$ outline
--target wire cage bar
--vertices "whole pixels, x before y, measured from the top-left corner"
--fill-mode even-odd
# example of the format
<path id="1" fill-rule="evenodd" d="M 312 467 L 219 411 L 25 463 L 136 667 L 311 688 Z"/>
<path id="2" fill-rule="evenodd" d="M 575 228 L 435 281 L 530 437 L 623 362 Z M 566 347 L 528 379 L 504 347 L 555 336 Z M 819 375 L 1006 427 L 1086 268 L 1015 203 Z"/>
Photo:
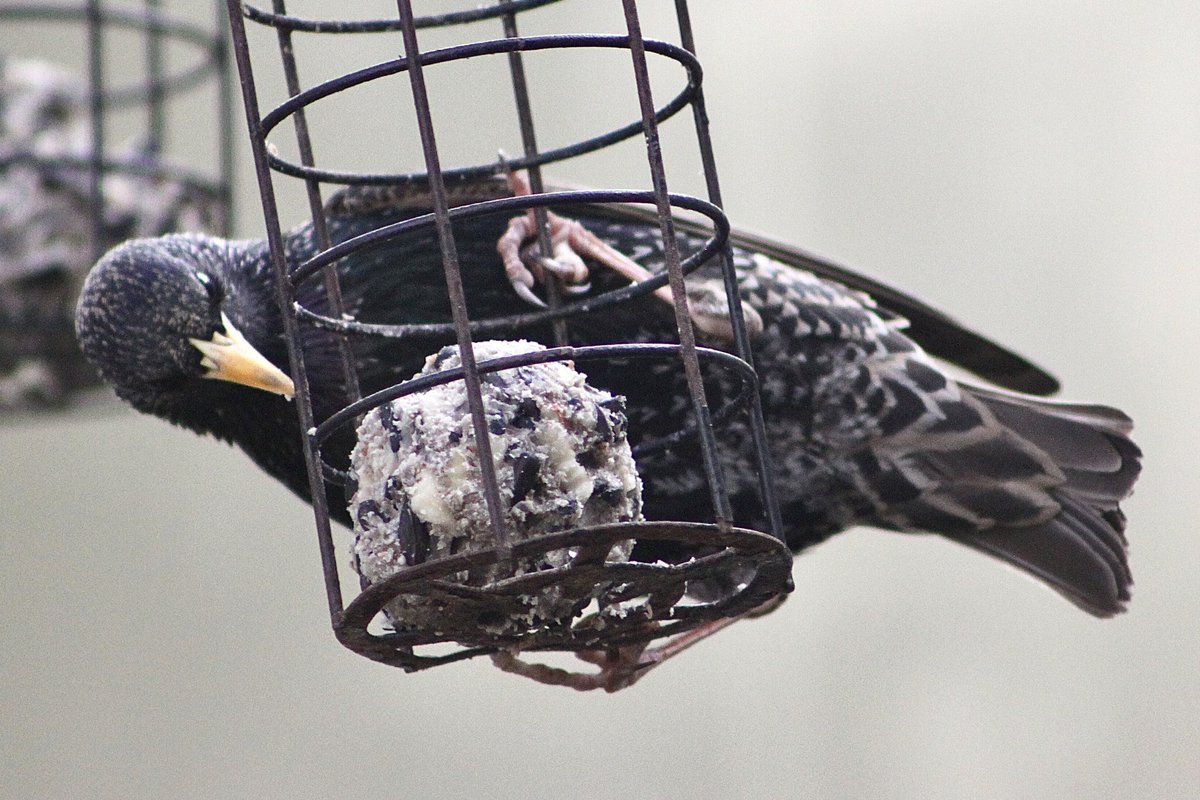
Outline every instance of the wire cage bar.
<path id="1" fill-rule="evenodd" d="M 0 395 L 18 395 L 34 406 L 68 403 L 76 391 L 99 386 L 99 379 L 77 350 L 73 337 L 74 302 L 88 268 L 107 250 L 128 238 L 154 236 L 184 230 L 201 230 L 228 235 L 232 221 L 233 154 L 232 83 L 224 8 L 216 2 L 200 13 L 195 6 L 166 0 L 85 0 L 81 2 L 0 2 L 0 196 L 0 380 L 7 385 Z M 46 385 L 8 386 L 20 364 L 42 358 Z M 23 53 L 24 38 L 38 43 L 51 34 L 60 44 L 49 58 L 46 47 Z M 136 59 L 112 58 L 118 46 L 140 53 Z"/>
<path id="2" fill-rule="evenodd" d="M 723 213 L 686 0 L 675 3 L 682 46 L 643 37 L 635 0 L 622 0 L 623 35 L 571 34 L 520 36 L 518 18 L 559 0 L 505 0 L 465 10 L 418 16 L 410 0 L 397 0 L 394 18 L 365 20 L 310 19 L 289 15 L 284 0 L 273 0 L 270 11 L 239 0 L 227 0 L 234 55 L 239 72 L 271 259 L 276 274 L 301 425 L 331 621 L 340 642 L 364 656 L 412 671 L 490 653 L 504 669 L 588 689 L 560 672 L 516 661 L 515 652 L 566 650 L 603 666 L 625 647 L 642 654 L 651 640 L 664 639 L 651 661 L 682 647 L 693 632 L 720 625 L 781 598 L 790 588 L 790 556 L 782 539 L 747 332 L 728 246 L 729 226 Z M 581 365 L 672 361 L 683 373 L 689 419 L 668 435 L 636 441 L 634 456 L 697 441 L 713 515 L 709 522 L 652 520 L 556 531 L 531 539 L 510 541 L 503 519 L 480 385 L 489 375 L 519 367 L 566 360 Z M 344 602 L 331 526 L 332 486 L 350 484 L 342 453 L 329 453 L 331 437 L 384 403 L 453 382 L 462 382 L 470 411 L 490 529 L 496 545 L 400 568 L 392 577 L 368 585 L 350 604 Z M 549 213 L 583 205 L 594 208 L 643 206 L 643 220 L 659 229 L 666 269 L 629 286 L 567 299 L 553 280 L 547 281 L 545 308 L 473 319 L 460 266 L 456 225 L 485 215 L 533 213 L 540 253 L 550 253 Z M 632 68 L 640 118 L 605 133 L 555 148 L 540 149 L 524 59 L 535 52 L 572 50 L 625 52 Z M 422 168 L 395 172 L 318 167 L 306 112 L 325 99 L 374 81 L 405 78 L 421 144 Z M 508 63 L 522 152 L 497 164 L 443 164 L 425 73 L 440 65 L 502 55 Z M 413 234 L 437 241 L 449 299 L 449 318 L 405 324 L 365 322 L 346 310 L 340 284 L 355 255 Z M 638 136 L 645 143 L 652 190 L 549 190 L 540 169 Z M 674 307 L 675 341 L 570 345 L 572 326 L 585 317 L 667 287 Z M 366 336 L 456 345 L 461 366 L 382 387 L 360 387 L 353 342 Z M 294 36 L 398 34 L 403 55 L 303 88 Z M 737 416 L 752 429 L 760 497 L 768 532 L 739 527 L 729 500 L 718 429 Z M 343 196 L 324 197 L 326 185 L 411 194 L 422 211 L 340 241 L 332 241 L 327 217 Z M 721 265 L 733 332 L 733 353 L 698 346 L 689 312 L 684 277 L 710 261 Z M 487 631 L 480 621 L 547 587 L 582 597 L 602 586 L 598 611 L 577 613 L 572 621 L 514 632 Z M 709 200 L 669 192 L 658 125 L 691 106 Z M 336 337 L 345 390 L 341 409 L 317 417 L 302 338 L 314 329 Z M 262 114 L 252 56 L 246 22 L 274 30 L 289 99 Z M 314 248 L 308 258 L 295 255 L 281 226 L 275 176 L 302 182 L 310 215 Z M 443 613 L 436 630 L 398 627 L 388 633 L 371 630 L 389 601 L 401 595 L 434 598 Z M 459 579 L 531 554 L 564 550 L 573 554 L 568 564 L 481 584 Z M 501 37 L 422 51 L 418 31 L 434 28 L 445 30 L 490 20 L 501 21 Z M 529 330 L 548 330 L 545 350 L 479 361 L 473 352 L 481 336 L 514 338 Z M 667 542 L 686 556 L 671 562 L 616 562 L 608 556 L 621 542 Z M 678 63 L 686 79 L 684 88 L 663 105 L 656 105 L 648 65 L 650 57 Z M 748 577 L 716 600 L 697 601 L 690 587 L 737 572 Z M 294 127 L 298 158 L 288 159 L 268 139 L 288 119 Z M 497 191 L 495 175 L 527 169 L 529 194 Z M 298 302 L 299 287 L 321 275 L 326 311 Z M 738 388 L 711 409 L 705 382 L 716 375 Z M 705 241 L 695 252 L 680 252 L 677 225 L 685 225 Z M 633 672 L 603 687 L 619 688 L 637 677 Z M 625 613 L 638 598 L 646 600 L 635 613 Z"/>
<path id="3" fill-rule="evenodd" d="M 143 0 L 139 3 L 87 0 L 81 3 L 0 2 L 0 20 L 7 25 L 63 26 L 82 30 L 87 51 L 86 86 L 91 144 L 87 153 L 56 153 L 54 163 L 46 163 L 49 157 L 16 147 L 0 153 L 0 170 L 19 163 L 40 163 L 46 167 L 87 169 L 96 209 L 106 202 L 100 187 L 106 174 L 121 173 L 177 182 L 206 198 L 213 208 L 211 225 L 216 233 L 229 234 L 233 178 L 233 123 L 228 111 L 234 94 L 229 71 L 229 49 L 223 10 L 218 4 L 207 25 L 164 7 L 164 0 Z M 215 171 L 172 161 L 165 150 L 168 138 L 182 139 L 181 123 L 168 113 L 168 102 L 204 85 L 214 86 L 218 105 L 208 117 L 213 122 L 206 136 L 218 142 Z M 139 38 L 145 54 L 140 70 L 114 70 L 104 59 L 107 36 L 116 30 L 133 31 Z M 135 152 L 122 152 L 107 139 L 113 116 L 133 110 L 145 114 Z M 167 62 L 166 50 L 171 44 L 187 52 L 187 62 L 174 67 Z M 106 250 L 104 235 L 93 246 Z M 95 225 L 102 226 L 102 215 L 97 214 Z M 190 128 L 189 137 L 200 133 Z"/>

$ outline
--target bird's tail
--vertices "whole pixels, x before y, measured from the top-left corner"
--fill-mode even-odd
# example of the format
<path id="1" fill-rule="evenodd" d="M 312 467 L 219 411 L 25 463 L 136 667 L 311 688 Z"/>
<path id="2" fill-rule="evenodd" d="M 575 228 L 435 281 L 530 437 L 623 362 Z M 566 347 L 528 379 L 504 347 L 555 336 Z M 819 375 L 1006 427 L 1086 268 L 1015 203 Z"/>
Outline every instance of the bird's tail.
<path id="1" fill-rule="evenodd" d="M 1131 492 L 1140 471 L 1141 450 L 1130 440 L 1132 421 L 1120 411 L 1103 406 L 1057 403 L 975 387 L 963 387 L 969 395 L 980 401 L 1003 427 L 1047 455 L 1062 473 L 1062 482 L 1047 490 L 1060 509 L 1055 515 L 1037 524 L 1021 526 L 1000 525 L 982 530 L 946 534 L 956 541 L 996 557 L 1039 578 L 1080 607 L 1097 616 L 1106 617 L 1121 612 L 1129 599 L 1132 578 L 1127 559 L 1124 515 L 1118 506 Z"/>

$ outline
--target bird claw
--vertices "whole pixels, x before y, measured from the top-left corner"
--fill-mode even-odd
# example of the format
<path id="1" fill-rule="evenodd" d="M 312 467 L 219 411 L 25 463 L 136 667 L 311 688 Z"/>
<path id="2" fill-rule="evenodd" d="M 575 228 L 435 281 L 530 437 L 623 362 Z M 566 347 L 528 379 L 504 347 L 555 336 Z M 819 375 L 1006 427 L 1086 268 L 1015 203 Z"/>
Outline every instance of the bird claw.
<path id="1" fill-rule="evenodd" d="M 549 212 L 545 213 L 552 257 L 540 251 L 536 244 L 522 245 L 538 233 L 537 217 L 531 208 L 523 215 L 510 220 L 507 228 L 496 244 L 505 267 L 506 274 L 515 291 L 523 300 L 539 307 L 545 307 L 545 303 L 535 296 L 531 290 L 535 283 L 547 281 L 547 276 L 554 276 L 568 295 L 579 295 L 590 291 L 589 270 L 582 256 L 593 255 L 588 238 L 592 235 L 578 223 Z M 519 174 L 511 171 L 507 175 L 514 196 L 527 196 L 531 193 L 528 184 Z"/>
<path id="2" fill-rule="evenodd" d="M 587 267 L 575 253 L 571 252 L 569 258 L 564 256 L 561 252 L 561 247 L 556 247 L 556 251 L 560 251 L 560 258 L 551 258 L 536 252 L 536 246 L 530 246 L 523 255 L 526 263 L 533 263 L 539 268 L 543 276 L 548 273 L 557 277 L 562 283 L 567 291 L 571 291 L 575 287 L 582 285 L 589 285 Z"/>
<path id="3" fill-rule="evenodd" d="M 563 290 L 570 295 L 578 295 L 585 294 L 592 288 L 587 267 L 575 253 L 570 253 L 576 263 L 564 263 L 564 259 L 555 259 L 530 252 L 526 257 L 536 262 L 543 272 L 543 276 L 547 273 L 552 274 L 559 278 Z"/>
<path id="4" fill-rule="evenodd" d="M 547 275 L 552 275 L 557 277 L 564 292 L 570 295 L 579 295 L 587 293 L 591 287 L 590 281 L 586 280 L 587 274 L 584 266 L 584 282 L 575 282 L 568 279 L 578 274 L 578 270 L 569 265 L 565 266 L 556 260 L 531 252 L 531 248 L 526 248 L 518 255 L 502 254 L 506 267 L 506 274 L 515 293 L 524 301 L 539 308 L 547 308 L 546 303 L 533 292 L 533 287 L 538 283 L 544 283 Z"/>
<path id="5" fill-rule="evenodd" d="M 539 252 L 536 243 L 522 247 L 522 243 L 537 232 L 536 222 L 531 211 L 526 215 L 512 219 L 507 229 L 498 241 L 497 250 L 501 256 L 509 280 L 517 294 L 525 300 L 541 307 L 546 305 L 539 299 L 535 301 L 531 289 L 537 283 L 544 283 L 549 275 L 555 277 L 567 294 L 580 295 L 590 291 L 589 270 L 579 253 L 574 248 L 578 234 L 572 228 L 584 229 L 577 223 L 548 213 L 553 258 Z"/>
<path id="6" fill-rule="evenodd" d="M 539 298 L 532 290 L 530 286 L 521 281 L 513 278 L 510 283 L 515 293 L 523 300 L 531 305 L 540 308 L 547 308 L 546 303 Z"/>
<path id="7" fill-rule="evenodd" d="M 547 307 L 531 290 L 536 282 L 545 282 L 548 276 L 556 277 L 565 294 L 575 296 L 590 292 L 589 271 L 584 257 L 600 263 L 635 283 L 649 279 L 653 274 L 606 243 L 578 222 L 547 211 L 546 217 L 552 257 L 541 252 L 535 244 L 523 245 L 539 231 L 534 211 L 530 209 L 524 215 L 511 219 L 505 232 L 497 242 L 497 249 L 504 263 L 507 275 L 516 293 L 525 301 L 540 308 Z M 688 287 L 689 315 L 697 328 L 715 338 L 734 342 L 731 312 L 720 282 L 705 281 Z M 764 328 L 761 316 L 750 306 L 742 306 L 747 331 L 751 339 L 757 338 Z M 524 178 L 516 172 L 508 171 L 508 181 L 514 196 L 528 196 L 531 190 Z M 671 290 L 664 286 L 654 291 L 655 296 L 669 305 L 675 305 Z"/>

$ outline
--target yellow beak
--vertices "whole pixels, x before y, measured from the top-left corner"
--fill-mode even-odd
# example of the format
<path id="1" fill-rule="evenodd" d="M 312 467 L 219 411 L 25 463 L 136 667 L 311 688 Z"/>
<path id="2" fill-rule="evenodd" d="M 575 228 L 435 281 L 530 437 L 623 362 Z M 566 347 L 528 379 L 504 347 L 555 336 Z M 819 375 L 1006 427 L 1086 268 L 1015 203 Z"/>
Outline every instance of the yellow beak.
<path id="1" fill-rule="evenodd" d="M 216 332 L 209 341 L 192 338 L 188 341 L 202 353 L 201 365 L 208 370 L 204 377 L 231 382 L 281 395 L 290 400 L 294 395 L 294 383 L 289 377 L 257 351 L 233 325 L 223 312 L 221 318 L 226 332 Z"/>

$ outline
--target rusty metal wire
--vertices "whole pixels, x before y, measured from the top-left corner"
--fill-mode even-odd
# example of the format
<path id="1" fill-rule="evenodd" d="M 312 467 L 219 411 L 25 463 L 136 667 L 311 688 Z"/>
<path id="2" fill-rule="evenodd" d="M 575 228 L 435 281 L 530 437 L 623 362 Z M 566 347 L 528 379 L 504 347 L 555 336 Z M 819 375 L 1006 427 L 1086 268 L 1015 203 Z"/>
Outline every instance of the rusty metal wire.
<path id="1" fill-rule="evenodd" d="M 369 658 L 411 670 L 512 649 L 610 652 L 629 643 L 644 643 L 748 612 L 790 589 L 790 555 L 782 542 L 748 340 L 727 245 L 729 227 L 723 213 L 701 90 L 702 70 L 694 54 L 686 0 L 675 3 L 682 45 L 643 38 L 635 0 L 622 0 L 626 35 L 518 35 L 519 15 L 559 0 L 503 0 L 468 10 L 417 17 L 409 0 L 397 0 L 395 18 L 368 20 L 314 20 L 288 15 L 284 0 L 273 0 L 270 12 L 240 0 L 227 0 L 234 55 L 241 78 L 247 123 L 296 390 L 315 517 L 331 621 L 340 642 Z M 503 522 L 480 389 L 480 375 L 521 365 L 566 359 L 675 360 L 685 374 L 694 421 L 663 441 L 639 443 L 642 452 L 693 437 L 699 441 L 715 517 L 707 524 L 657 521 L 580 529 L 509 543 Z M 471 411 L 495 548 L 429 561 L 371 586 L 346 606 L 338 575 L 324 482 L 344 482 L 345 475 L 322 459 L 321 446 L 333 431 L 386 401 L 455 380 L 463 380 Z M 656 208 L 666 256 L 666 272 L 633 286 L 566 304 L 551 292 L 548 309 L 482 320 L 469 318 L 454 236 L 454 220 L 489 213 L 535 211 L 542 247 L 547 246 L 546 211 L 563 204 L 642 203 Z M 496 174 L 497 164 L 443 165 L 424 73 L 443 64 L 497 54 L 507 58 L 522 141 L 522 154 L 507 161 L 508 168 L 528 170 L 533 195 L 451 204 L 448 182 Z M 641 118 L 600 135 L 548 150 L 539 149 L 523 59 L 531 53 L 568 50 L 620 50 L 630 55 Z M 344 90 L 405 73 L 421 143 L 423 169 L 393 173 L 326 169 L 316 165 L 305 110 Z M 349 254 L 421 229 L 439 241 L 452 314 L 447 323 L 377 326 L 345 315 L 335 265 Z M 397 337 L 436 335 L 457 342 L 463 366 L 360 397 L 347 338 L 350 334 Z M 573 317 L 639 296 L 668 285 L 675 301 L 678 344 L 621 344 L 598 347 L 564 347 Z M 322 210 L 322 185 L 384 186 L 408 183 L 426 185 L 432 212 L 331 244 Z M 540 168 L 638 136 L 646 141 L 652 191 L 545 191 Z M 292 40 L 295 35 L 399 34 L 405 55 L 302 88 Z M 746 413 L 758 450 L 761 499 L 772 527 L 768 534 L 735 528 L 714 424 Z M 543 590 L 551 584 L 569 593 L 605 587 L 597 612 L 518 637 L 485 634 L 478 622 L 490 613 L 501 613 L 514 597 Z M 721 262 L 733 316 L 736 355 L 697 347 L 688 311 L 683 276 L 712 258 Z M 349 387 L 345 407 L 325 420 L 314 419 L 300 337 L 304 325 L 342 334 L 342 360 Z M 669 193 L 657 126 L 691 105 L 709 199 Z M 302 264 L 287 263 L 276 195 L 275 175 L 302 180 L 312 217 L 318 253 Z M 247 21 L 275 30 L 290 99 L 262 114 L 246 29 Z M 373 633 L 367 629 L 390 598 L 413 594 L 435 598 L 447 609 L 440 632 Z M 466 586 L 451 579 L 464 569 L 564 547 L 576 554 L 571 564 L 484 586 Z M 558 348 L 477 363 L 472 350 L 475 337 L 514 334 L 530 325 L 552 322 Z M 694 555 L 683 564 L 608 563 L 604 556 L 617 541 L 672 541 Z M 503 37 L 422 52 L 418 30 L 500 19 Z M 728 595 L 711 602 L 684 602 L 686 585 L 730 570 L 733 563 L 745 566 L 749 577 Z M 682 208 L 709 218 L 712 234 L 702 249 L 685 257 L 678 250 L 672 214 Z M 684 87 L 664 105 L 654 102 L 647 63 L 651 56 L 676 62 L 687 78 Z M 712 411 L 706 396 L 701 369 L 720 371 L 743 388 L 734 398 Z M 296 286 L 321 274 L 332 311 L 321 315 L 296 303 Z M 268 144 L 268 136 L 287 119 L 294 126 L 300 160 L 290 161 Z M 645 616 L 608 612 L 637 596 L 650 599 Z M 453 641 L 461 648 L 447 655 L 423 656 L 416 648 Z"/>
<path id="2" fill-rule="evenodd" d="M 12 164 L 31 164 L 55 170 L 77 169 L 88 174 L 93 257 L 98 257 L 110 244 L 104 235 L 105 201 L 102 186 L 105 174 L 124 174 L 172 182 L 206 199 L 214 232 L 229 235 L 232 219 L 233 169 L 232 87 L 225 19 L 220 3 L 214 3 L 211 22 L 204 25 L 165 8 L 163 0 L 126 1 L 88 0 L 81 2 L 0 2 L 0 24 L 51 27 L 79 31 L 86 56 L 91 148 L 88 154 L 56 154 L 52 156 L 16 151 L 0 153 L 0 172 Z M 192 103 L 189 92 L 207 86 L 214 87 L 215 105 L 207 134 L 190 126 L 185 139 L 205 135 L 218 144 L 215 168 L 207 169 L 169 157 L 165 152 L 168 141 L 183 141 L 182 124 L 168 110 L 168 104 L 180 97 Z M 118 74 L 106 65 L 104 56 L 109 33 L 119 30 L 136 33 L 145 54 L 140 70 Z M 142 111 L 142 149 L 136 154 L 117 153 L 110 143 L 107 131 L 115 114 Z M 176 47 L 188 56 L 177 66 L 168 65 L 167 47 Z"/>

